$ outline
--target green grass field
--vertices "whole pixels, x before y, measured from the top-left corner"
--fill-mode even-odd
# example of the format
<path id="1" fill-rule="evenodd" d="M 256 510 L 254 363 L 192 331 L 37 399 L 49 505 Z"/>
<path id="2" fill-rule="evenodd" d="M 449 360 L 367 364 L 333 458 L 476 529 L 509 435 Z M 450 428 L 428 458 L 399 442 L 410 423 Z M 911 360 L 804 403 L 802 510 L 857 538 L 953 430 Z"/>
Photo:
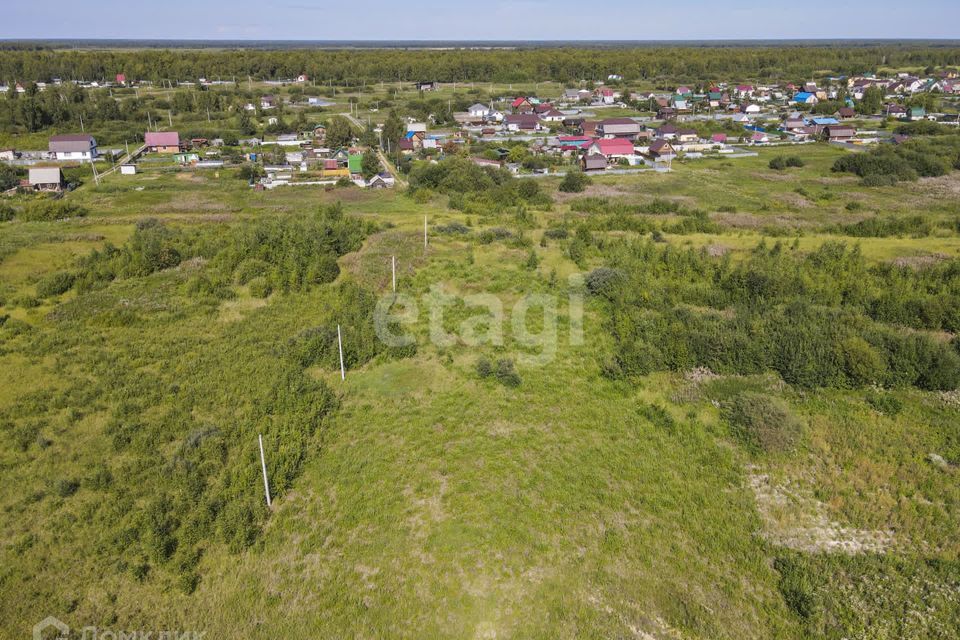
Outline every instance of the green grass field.
<path id="1" fill-rule="evenodd" d="M 960 257 L 960 175 L 870 189 L 828 170 L 843 151 L 813 144 L 791 150 L 806 166 L 778 174 L 766 165 L 780 151 L 761 149 L 759 157 L 675 163 L 673 173 L 598 177 L 584 194 L 559 194 L 555 178 L 540 181 L 555 203 L 533 211 L 529 246 L 437 233 L 436 226 L 458 220 L 476 229 L 511 225 L 511 214 L 465 215 L 436 193 L 421 204 L 403 192 L 289 188 L 255 193 L 231 173 L 148 170 L 134 177 L 111 175 L 100 188 L 88 183 L 66 197 L 90 210 L 87 217 L 59 222 L 0 222 L 0 315 L 11 316 L 0 332 L 0 424 L 9 443 L 0 452 L 0 636 L 23 637 L 48 614 L 73 628 L 202 630 L 217 638 L 323 637 L 496 638 L 953 638 L 960 627 L 960 457 L 960 408 L 955 394 L 896 388 L 901 411 L 888 416 L 867 403 L 870 390 L 800 390 L 772 375 L 708 376 L 660 372 L 629 381 L 606 377 L 599 356 L 613 346 L 599 303 L 586 301 L 583 344 L 571 344 L 571 327 L 562 313 L 555 357 L 539 366 L 520 357 L 538 350 L 521 344 L 508 324 L 503 345 L 432 344 L 424 306 L 412 330 L 419 338 L 416 354 L 401 359 L 383 352 L 349 369 L 343 382 L 332 360 L 292 369 L 285 354 L 306 328 L 339 322 L 336 286 L 353 281 L 383 296 L 390 287 L 390 256 L 398 256 L 398 289 L 425 305 L 435 284 L 459 295 L 494 293 L 510 318 L 515 302 L 533 292 L 557 297 L 562 312 L 575 289 L 566 278 L 581 271 L 559 241 L 537 244 L 546 228 L 591 217 L 570 209 L 583 196 L 637 204 L 665 198 L 705 212 L 719 231 L 663 235 L 671 246 L 718 247 L 738 261 L 760 242 L 793 244 L 804 254 L 833 239 L 859 245 L 870 264 Z M 338 200 L 350 215 L 381 225 L 357 251 L 341 256 L 338 282 L 260 298 L 236 283 L 229 299 L 193 295 L 191 284 L 213 266 L 201 259 L 87 292 L 39 298 L 37 283 L 95 249 L 125 244 L 144 217 L 214 241 L 235 229 L 288 220 Z M 263 501 L 254 433 L 263 432 L 268 462 L 300 429 L 305 451 L 292 481 L 279 480 L 272 510 L 263 512 L 254 542 L 237 551 L 221 539 L 231 531 L 201 537 L 162 562 L 140 557 L 157 486 L 185 492 L 180 464 L 205 464 L 219 449 L 184 452 L 196 434 L 220 432 L 235 500 Z M 806 427 L 794 451 L 757 455 L 739 446 L 717 406 L 744 390 L 761 391 L 786 401 Z M 330 388 L 338 406 L 310 430 L 274 407 L 285 384 L 296 397 L 318 382 Z M 839 227 L 864 218 L 927 215 L 934 231 L 921 237 L 848 237 Z M 476 374 L 479 357 L 516 359 L 521 382 L 514 388 Z M 424 215 L 433 229 L 427 250 L 421 242 Z M 116 447 L 120 419 L 132 445 Z M 468 316 L 458 307 L 447 321 L 457 324 Z M 588 255 L 588 267 L 604 264 L 600 252 Z M 930 453 L 947 459 L 946 467 L 931 463 Z"/>

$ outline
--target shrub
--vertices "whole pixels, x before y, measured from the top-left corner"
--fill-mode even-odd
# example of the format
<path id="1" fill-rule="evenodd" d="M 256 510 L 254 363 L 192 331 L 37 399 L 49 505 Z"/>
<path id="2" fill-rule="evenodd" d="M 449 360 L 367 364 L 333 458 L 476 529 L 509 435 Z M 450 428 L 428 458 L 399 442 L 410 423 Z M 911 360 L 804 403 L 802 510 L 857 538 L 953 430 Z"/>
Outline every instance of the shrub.
<path id="1" fill-rule="evenodd" d="M 776 156 L 775 158 L 771 159 L 768 166 L 771 169 L 780 171 L 786 169 L 787 166 L 785 158 L 782 156 Z"/>
<path id="2" fill-rule="evenodd" d="M 654 425 L 664 429 L 671 429 L 675 426 L 675 422 L 671 414 L 662 406 L 658 404 L 650 404 L 641 402 L 638 407 L 638 413 L 644 418 Z"/>
<path id="3" fill-rule="evenodd" d="M 487 378 L 493 374 L 493 364 L 486 358 L 482 357 L 477 360 L 476 365 L 476 370 L 478 375 L 482 378 Z"/>
<path id="4" fill-rule="evenodd" d="M 4 222 L 12 220 L 15 216 L 15 209 L 11 206 L 5 203 L 0 203 L 0 222 Z"/>
<path id="5" fill-rule="evenodd" d="M 552 227 L 554 228 L 549 228 L 544 231 L 544 237 L 552 239 L 566 239 L 569 234 L 568 230 L 564 227 Z"/>
<path id="6" fill-rule="evenodd" d="M 844 340 L 841 344 L 841 349 L 845 372 L 852 386 L 861 386 L 874 383 L 878 383 L 885 379 L 886 371 L 885 363 L 881 355 L 865 340 L 857 335 Z"/>
<path id="7" fill-rule="evenodd" d="M 785 163 L 787 167 L 793 167 L 797 168 L 805 166 L 804 161 L 800 157 L 794 156 L 790 156 L 786 158 Z"/>
<path id="8" fill-rule="evenodd" d="M 565 174 L 558 188 L 560 192 L 571 193 L 579 193 L 584 191 L 586 187 L 592 182 L 591 178 L 581 171 L 577 170 L 572 170 Z"/>
<path id="9" fill-rule="evenodd" d="M 508 230 L 501 227 L 493 227 L 495 228 L 486 229 L 481 232 L 479 236 L 480 242 L 484 244 L 489 244 L 496 240 L 500 240 L 510 238 L 513 234 Z"/>
<path id="10" fill-rule="evenodd" d="M 902 401 L 894 395 L 890 393 L 885 393 L 877 390 L 871 389 L 867 394 L 865 399 L 868 404 L 877 411 L 885 415 L 892 416 L 899 414 L 903 407 Z"/>
<path id="11" fill-rule="evenodd" d="M 786 451 L 794 445 L 801 432 L 801 423 L 789 410 L 788 406 L 782 400 L 754 392 L 745 392 L 735 397 L 722 411 L 734 434 L 747 448 L 756 453 Z"/>
<path id="12" fill-rule="evenodd" d="M 625 275 L 621 270 L 604 267 L 600 267 L 588 273 L 585 279 L 586 288 L 591 294 L 609 299 L 613 298 L 626 281 Z"/>
<path id="13" fill-rule="evenodd" d="M 521 380 L 519 375 L 515 369 L 513 359 L 502 359 L 498 361 L 495 374 L 498 381 L 506 386 L 511 387 L 519 386 Z"/>
<path id="14" fill-rule="evenodd" d="M 250 294 L 257 298 L 267 298 L 272 292 L 272 286 L 269 280 L 264 277 L 256 277 L 249 282 Z"/>
<path id="15" fill-rule="evenodd" d="M 65 498 L 73 495 L 79 489 L 80 484 L 77 480 L 70 478 L 65 479 L 58 479 L 54 484 L 54 490 L 59 497 Z"/>
<path id="16" fill-rule="evenodd" d="M 20 213 L 20 218 L 25 221 L 48 221 L 87 216 L 87 209 L 63 199 L 56 200 L 47 198 L 41 198 L 30 201 Z"/>
<path id="17" fill-rule="evenodd" d="M 38 298 L 47 298 L 63 294 L 73 286 L 74 278 L 72 274 L 65 272 L 60 272 L 50 275 L 41 280 L 37 285 L 36 289 Z"/>
<path id="18" fill-rule="evenodd" d="M 270 269 L 270 264 L 265 261 L 260 259 L 251 258 L 242 261 L 236 268 L 234 272 L 234 279 L 237 284 L 245 285 L 255 278 L 266 275 Z"/>
<path id="19" fill-rule="evenodd" d="M 469 227 L 458 221 L 453 221 L 445 225 L 439 225 L 435 228 L 438 233 L 452 235 L 456 234 L 460 235 L 469 233 L 470 231 Z"/>
<path id="20" fill-rule="evenodd" d="M 774 568 L 780 575 L 778 587 L 788 607 L 802 619 L 808 620 L 813 617 L 819 607 L 818 601 L 814 587 L 814 582 L 810 577 L 802 560 L 791 556 L 781 556 L 774 559 Z"/>

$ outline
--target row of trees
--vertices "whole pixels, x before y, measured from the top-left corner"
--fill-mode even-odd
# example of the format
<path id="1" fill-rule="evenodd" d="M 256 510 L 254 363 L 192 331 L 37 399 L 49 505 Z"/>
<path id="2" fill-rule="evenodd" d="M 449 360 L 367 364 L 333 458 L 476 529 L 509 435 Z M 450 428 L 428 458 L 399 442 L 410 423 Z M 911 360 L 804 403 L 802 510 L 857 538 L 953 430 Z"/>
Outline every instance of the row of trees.
<path id="1" fill-rule="evenodd" d="M 940 67 L 960 64 L 960 47 L 886 43 L 873 45 L 819 45 L 776 47 L 673 47 L 657 46 L 626 48 L 541 48 L 479 51 L 471 50 L 432 51 L 392 49 L 360 50 L 289 49 L 285 50 L 225 50 L 117 49 L 106 51 L 30 51 L 13 49 L 0 51 L 0 80 L 48 81 L 56 77 L 67 79 L 110 79 L 122 72 L 130 79 L 173 80 L 195 79 L 201 77 L 246 80 L 248 76 L 259 79 L 293 78 L 305 72 L 313 81 L 338 84 L 379 81 L 414 81 L 426 79 L 444 81 L 477 82 L 568 81 L 604 79 L 610 74 L 618 74 L 627 80 L 667 78 L 694 83 L 705 79 L 786 79 L 805 78 L 828 71 L 841 75 L 876 71 L 881 67 Z"/>

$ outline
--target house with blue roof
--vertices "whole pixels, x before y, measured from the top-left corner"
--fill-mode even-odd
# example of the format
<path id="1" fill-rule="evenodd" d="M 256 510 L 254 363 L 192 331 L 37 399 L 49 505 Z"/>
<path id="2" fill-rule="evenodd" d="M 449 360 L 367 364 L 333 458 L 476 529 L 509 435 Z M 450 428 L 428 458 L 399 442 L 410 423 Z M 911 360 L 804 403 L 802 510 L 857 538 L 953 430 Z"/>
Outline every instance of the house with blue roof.
<path id="1" fill-rule="evenodd" d="M 836 125 L 840 123 L 836 118 L 830 117 L 816 117 L 812 119 L 813 124 L 820 126 Z"/>
<path id="2" fill-rule="evenodd" d="M 815 105 L 818 103 L 818 99 L 814 93 L 810 92 L 797 92 L 792 99 L 792 102 L 798 104 Z"/>

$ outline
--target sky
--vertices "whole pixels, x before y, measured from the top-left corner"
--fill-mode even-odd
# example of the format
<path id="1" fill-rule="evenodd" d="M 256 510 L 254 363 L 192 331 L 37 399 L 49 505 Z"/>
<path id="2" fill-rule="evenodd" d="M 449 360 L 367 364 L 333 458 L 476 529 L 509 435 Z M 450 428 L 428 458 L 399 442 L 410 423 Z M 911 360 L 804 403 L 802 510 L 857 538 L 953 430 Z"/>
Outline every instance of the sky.
<path id="1" fill-rule="evenodd" d="M 670 2 L 640 2 L 636 0 L 507 0 L 441 1 L 351 0 L 166 0 L 152 3 L 145 0 L 43 0 L 4 0 L 0 20 L 0 39 L 32 38 L 290 40 L 656 40 L 741 39 L 896 38 L 960 39 L 960 0 L 764 0 L 674 0 Z"/>

